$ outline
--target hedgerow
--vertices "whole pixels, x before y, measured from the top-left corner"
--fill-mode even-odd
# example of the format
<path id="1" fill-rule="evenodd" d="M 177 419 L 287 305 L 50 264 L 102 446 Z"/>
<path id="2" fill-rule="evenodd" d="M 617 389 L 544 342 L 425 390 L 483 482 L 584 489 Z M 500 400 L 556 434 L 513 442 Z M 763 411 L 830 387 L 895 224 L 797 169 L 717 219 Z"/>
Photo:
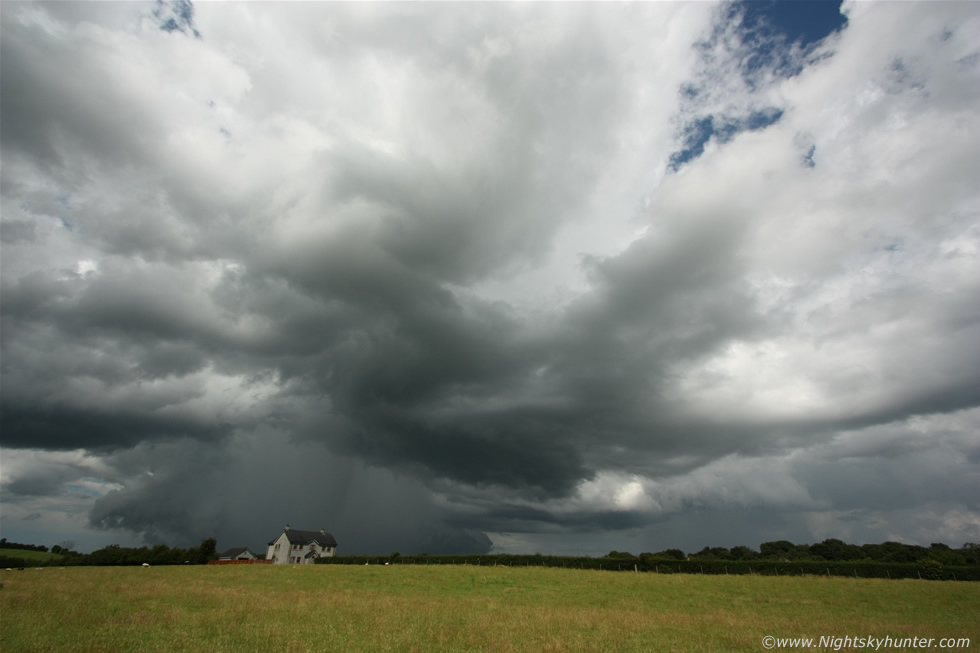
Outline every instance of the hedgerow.
<path id="1" fill-rule="evenodd" d="M 727 575 L 799 576 L 827 576 L 863 578 L 980 581 L 980 566 L 945 566 L 929 559 L 920 563 L 885 563 L 860 561 L 838 562 L 777 562 L 760 560 L 744 561 L 697 561 L 654 557 L 646 553 L 636 557 L 572 557 L 541 555 L 498 554 L 494 555 L 402 555 L 395 556 L 378 556 L 356 555 L 319 558 L 315 564 L 368 565 L 456 565 L 524 567 L 559 567 L 573 569 L 674 574 L 673 573 Z"/>

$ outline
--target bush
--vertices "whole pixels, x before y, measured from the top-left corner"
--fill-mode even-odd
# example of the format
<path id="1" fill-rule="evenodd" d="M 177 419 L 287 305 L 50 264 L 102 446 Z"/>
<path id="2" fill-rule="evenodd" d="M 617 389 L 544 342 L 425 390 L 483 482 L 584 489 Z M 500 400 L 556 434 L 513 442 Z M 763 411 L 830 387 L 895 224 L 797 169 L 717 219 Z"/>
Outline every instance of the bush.
<path id="1" fill-rule="evenodd" d="M 933 580 L 943 580 L 943 565 L 939 562 L 935 560 L 925 560 L 921 566 L 922 569 L 921 574 L 923 578 Z"/>

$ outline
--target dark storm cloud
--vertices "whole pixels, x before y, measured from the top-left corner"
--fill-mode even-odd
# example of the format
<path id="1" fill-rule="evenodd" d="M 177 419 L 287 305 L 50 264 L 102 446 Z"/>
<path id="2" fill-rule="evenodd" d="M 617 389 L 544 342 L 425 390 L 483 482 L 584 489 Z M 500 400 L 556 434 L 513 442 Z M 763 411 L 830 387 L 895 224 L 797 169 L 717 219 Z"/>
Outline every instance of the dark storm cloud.
<path id="1" fill-rule="evenodd" d="M 110 491 L 96 501 L 87 519 L 94 529 L 139 533 L 146 542 L 171 542 L 192 545 L 209 536 L 217 537 L 220 546 L 245 545 L 260 553 L 285 523 L 328 529 L 336 535 L 342 552 L 385 554 L 393 551 L 439 553 L 459 552 L 478 553 L 489 551 L 490 541 L 481 531 L 445 523 L 422 485 L 326 452 L 318 445 L 291 442 L 275 432 L 261 430 L 253 434 L 235 436 L 230 446 L 190 441 L 141 445 L 104 459 L 127 479 L 127 489 Z M 295 501 L 296 497 L 315 495 L 318 501 Z"/>
<path id="2" fill-rule="evenodd" d="M 320 253 L 307 262 L 302 255 L 295 257 L 291 274 L 319 296 L 340 304 L 338 324 L 314 323 L 322 349 L 310 359 L 290 365 L 287 370 L 330 399 L 331 408 L 350 426 L 341 432 L 327 435 L 349 450 L 386 464 L 422 465 L 433 473 L 466 479 L 471 482 L 498 482 L 567 489 L 582 471 L 578 457 L 570 445 L 560 443 L 561 412 L 548 405 L 537 405 L 533 396 L 519 396 L 540 360 L 542 344 L 526 340 L 513 316 L 499 306 L 480 304 L 462 307 L 452 295 L 429 278 L 395 262 L 384 253 L 349 242 L 342 248 L 310 248 Z"/>
<path id="3" fill-rule="evenodd" d="M 71 449 L 108 450 L 136 445 L 141 441 L 190 435 L 203 438 L 219 437 L 226 430 L 225 425 L 200 424 L 190 419 L 157 415 L 147 411 L 130 412 L 118 409 L 109 412 L 96 409 L 46 404 L 36 406 L 3 402 L 3 445 L 15 447 L 39 447 L 47 449 Z"/>
<path id="4" fill-rule="evenodd" d="M 324 351 L 309 374 L 350 428 L 339 438 L 345 448 L 385 465 L 420 465 L 435 474 L 468 482 L 535 487 L 561 495 L 596 471 L 586 465 L 582 453 L 605 449 L 607 440 L 637 448 L 670 451 L 683 443 L 691 450 L 704 449 L 712 433 L 675 425 L 651 413 L 666 367 L 693 355 L 703 356 L 721 341 L 758 326 L 750 301 L 739 285 L 731 253 L 739 228 L 686 227 L 677 237 L 658 245 L 643 239 L 618 258 L 590 263 L 596 290 L 570 309 L 565 329 L 528 339 L 517 321 L 497 306 L 480 306 L 470 315 L 451 295 L 427 277 L 350 238 L 337 250 L 310 242 L 310 257 L 294 255 L 288 273 L 320 296 L 342 301 L 359 318 L 321 341 L 344 343 Z"/>
<path id="5" fill-rule="evenodd" d="M 11 220 L 3 222 L 0 228 L 0 241 L 10 244 L 13 244 L 21 240 L 33 242 L 35 235 L 35 224 L 29 221 Z"/>
<path id="6" fill-rule="evenodd" d="M 18 478 L 14 478 L 4 484 L 4 493 L 22 496 L 33 496 L 42 497 L 63 494 L 66 490 L 66 484 L 71 482 L 88 473 L 88 471 L 76 465 L 64 465 L 31 470 L 31 474 Z"/>

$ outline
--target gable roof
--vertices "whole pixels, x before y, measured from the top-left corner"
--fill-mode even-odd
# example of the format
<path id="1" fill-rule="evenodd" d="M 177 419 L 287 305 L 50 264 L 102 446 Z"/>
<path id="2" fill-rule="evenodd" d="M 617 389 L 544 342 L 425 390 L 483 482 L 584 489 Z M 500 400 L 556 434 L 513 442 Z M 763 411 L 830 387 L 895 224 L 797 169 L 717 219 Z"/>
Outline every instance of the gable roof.
<path id="1" fill-rule="evenodd" d="M 283 530 L 290 544 L 306 545 L 315 542 L 323 547 L 337 547 L 337 543 L 333 535 L 322 530 L 318 531 L 309 531 L 294 529 L 288 527 Z M 281 532 L 280 534 L 268 544 L 273 544 L 282 534 Z"/>
<path id="2" fill-rule="evenodd" d="M 226 558 L 234 558 L 238 556 L 247 551 L 250 555 L 255 556 L 251 552 L 247 547 L 239 547 L 235 548 L 232 548 L 219 555 L 219 559 Z"/>

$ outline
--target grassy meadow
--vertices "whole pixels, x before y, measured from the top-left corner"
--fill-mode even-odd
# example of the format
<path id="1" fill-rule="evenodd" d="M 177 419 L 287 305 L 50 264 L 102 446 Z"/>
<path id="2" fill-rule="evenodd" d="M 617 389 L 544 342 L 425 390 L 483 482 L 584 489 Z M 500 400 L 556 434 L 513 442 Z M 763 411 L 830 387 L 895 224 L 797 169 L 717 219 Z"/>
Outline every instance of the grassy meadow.
<path id="1" fill-rule="evenodd" d="M 398 565 L 394 566 L 298 566 L 230 565 L 218 566 L 44 568 L 0 573 L 0 650 L 9 651 L 657 651 L 762 651 L 763 636 L 970 637 L 972 647 L 980 646 L 980 583 L 911 580 L 643 574 L 536 568 Z"/>
<path id="2" fill-rule="evenodd" d="M 60 560 L 64 557 L 54 553 L 39 551 L 21 549 L 7 548 L 0 548 L 0 557 L 19 558 L 29 562 L 34 561 L 46 563 L 56 560 Z"/>

